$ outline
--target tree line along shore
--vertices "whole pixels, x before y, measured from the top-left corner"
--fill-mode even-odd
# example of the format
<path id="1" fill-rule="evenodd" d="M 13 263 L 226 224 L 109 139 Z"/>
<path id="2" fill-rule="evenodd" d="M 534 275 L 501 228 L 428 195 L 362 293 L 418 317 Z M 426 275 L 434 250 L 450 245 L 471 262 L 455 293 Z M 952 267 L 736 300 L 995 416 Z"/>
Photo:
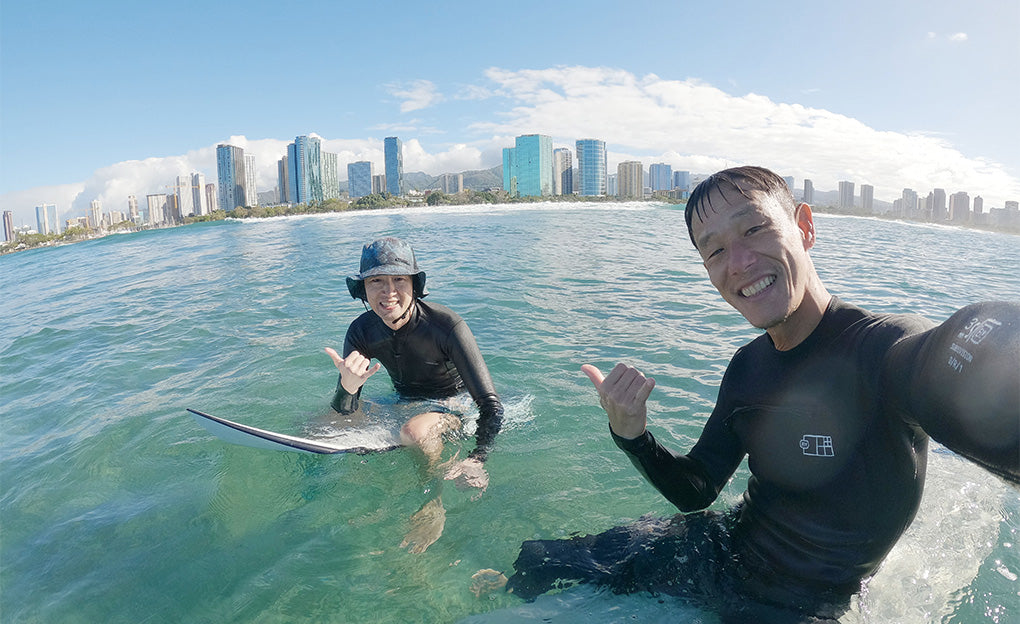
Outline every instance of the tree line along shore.
<path id="1" fill-rule="evenodd" d="M 479 191 L 465 190 L 456 194 L 447 194 L 440 191 L 431 191 L 415 195 L 395 196 L 385 193 L 369 195 L 352 200 L 332 199 L 301 204 L 287 204 L 238 207 L 231 210 L 216 210 L 207 215 L 186 217 L 179 223 L 150 226 L 141 226 L 132 221 L 124 221 L 104 229 L 72 227 L 59 234 L 18 234 L 14 240 L 0 244 L 0 255 L 46 246 L 55 246 L 99 238 L 113 234 L 231 219 L 269 218 L 276 217 L 418 206 L 508 204 L 559 202 L 575 203 L 586 202 L 610 203 L 620 201 L 617 197 L 607 196 L 596 197 L 569 195 L 512 198 L 506 191 L 498 190 Z M 871 214 L 866 215 L 829 206 L 813 206 L 815 212 L 885 218 L 881 215 Z M 683 201 L 673 200 L 660 196 L 642 199 L 630 199 L 626 201 L 643 201 L 684 205 Z M 1020 232 L 998 228 L 982 228 L 971 225 L 966 227 L 1016 234 Z"/>

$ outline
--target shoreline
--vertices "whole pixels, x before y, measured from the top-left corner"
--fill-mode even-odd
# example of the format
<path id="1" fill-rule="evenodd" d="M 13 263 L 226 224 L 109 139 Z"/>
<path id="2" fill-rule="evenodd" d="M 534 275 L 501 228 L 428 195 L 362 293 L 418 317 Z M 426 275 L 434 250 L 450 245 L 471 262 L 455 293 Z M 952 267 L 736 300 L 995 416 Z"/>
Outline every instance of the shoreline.
<path id="1" fill-rule="evenodd" d="M 471 191 L 464 198 L 439 193 L 426 195 L 424 201 L 366 196 L 373 199 L 363 202 L 364 198 L 351 202 L 332 200 L 311 205 L 307 204 L 242 207 L 229 211 L 218 210 L 200 217 L 186 217 L 182 223 L 117 228 L 111 231 L 78 231 L 71 234 L 50 235 L 38 241 L 19 239 L 0 244 L 0 256 L 46 247 L 57 247 L 116 235 L 131 234 L 144 231 L 181 227 L 201 223 L 231 220 L 241 221 L 373 211 L 392 209 L 462 207 L 510 207 L 543 204 L 656 204 L 678 208 L 686 204 L 665 201 L 661 198 L 625 199 L 602 197 L 561 196 L 514 198 L 500 197 L 488 192 Z M 984 232 L 1020 236 L 1020 228 L 1006 228 L 948 222 L 939 223 L 892 217 L 879 214 L 857 214 L 840 211 L 831 206 L 813 206 L 814 213 L 825 216 L 861 218 L 931 227 L 940 229 Z M 436 195 L 440 195 L 437 201 L 429 201 Z M 27 236 L 36 238 L 41 235 L 33 234 Z"/>

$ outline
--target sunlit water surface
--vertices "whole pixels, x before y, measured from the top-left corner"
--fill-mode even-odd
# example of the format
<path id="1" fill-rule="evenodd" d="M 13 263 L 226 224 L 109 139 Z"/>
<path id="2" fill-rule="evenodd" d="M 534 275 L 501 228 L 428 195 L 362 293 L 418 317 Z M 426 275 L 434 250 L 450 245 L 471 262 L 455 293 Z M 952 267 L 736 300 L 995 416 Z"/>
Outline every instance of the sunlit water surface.
<path id="1" fill-rule="evenodd" d="M 668 597 L 618 596 L 581 586 L 528 604 L 501 592 L 478 598 L 469 591 L 472 574 L 483 567 L 509 571 L 523 540 L 598 532 L 648 513 L 674 513 L 613 445 L 581 363 L 633 362 L 659 382 L 650 402 L 654 431 L 677 449 L 687 449 L 699 435 L 731 352 L 756 334 L 710 287 L 675 208 L 645 204 L 541 204 L 528 206 L 409 209 L 199 225 L 126 235 L 1 257 L 0 348 L 0 505 L 0 620 L 25 623 L 162 622 L 630 622 L 717 621 L 714 615 Z M 479 500 L 423 472 L 411 452 L 325 456 L 257 450 L 225 444 L 202 430 L 184 410 L 188 406 L 278 431 L 302 434 L 319 427 L 337 376 L 322 347 L 340 347 L 347 324 L 364 309 L 347 295 L 343 277 L 356 271 L 361 245 L 384 234 L 405 237 L 416 247 L 432 296 L 469 320 L 507 409 L 507 421 L 487 464 L 492 484 Z M 934 448 L 922 510 L 845 622 L 1017 622 L 1020 618 L 1018 537 L 1020 501 L 1017 490 L 946 452 Z M 831 292 L 874 311 L 916 311 L 938 321 L 974 300 L 1019 298 L 1020 238 L 1002 234 L 820 215 L 814 259 Z M 445 534 L 422 555 L 399 549 L 411 515 L 440 493 L 447 511 Z M 387 378 L 380 373 L 365 388 L 380 413 L 400 413 Z M 713 507 L 722 510 L 737 501 L 747 475 L 745 467 Z M 468 438 L 447 444 L 446 458 L 474 448 Z"/>

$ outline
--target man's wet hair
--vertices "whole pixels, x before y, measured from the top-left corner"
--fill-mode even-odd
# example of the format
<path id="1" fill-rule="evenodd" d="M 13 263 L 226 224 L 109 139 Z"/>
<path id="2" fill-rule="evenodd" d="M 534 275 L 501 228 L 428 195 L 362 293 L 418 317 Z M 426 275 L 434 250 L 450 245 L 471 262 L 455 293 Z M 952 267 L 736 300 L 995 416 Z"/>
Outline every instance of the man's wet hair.
<path id="1" fill-rule="evenodd" d="M 687 200 L 685 211 L 685 219 L 691 242 L 697 248 L 692 229 L 692 218 L 696 213 L 699 220 L 703 220 L 708 210 L 715 210 L 711 196 L 713 191 L 721 193 L 725 187 L 734 190 L 751 200 L 751 193 L 757 191 L 772 195 L 783 206 L 788 210 L 792 217 L 795 213 L 797 204 L 789 187 L 784 179 L 766 168 L 754 166 L 743 166 L 723 170 L 710 176 L 698 184 Z"/>

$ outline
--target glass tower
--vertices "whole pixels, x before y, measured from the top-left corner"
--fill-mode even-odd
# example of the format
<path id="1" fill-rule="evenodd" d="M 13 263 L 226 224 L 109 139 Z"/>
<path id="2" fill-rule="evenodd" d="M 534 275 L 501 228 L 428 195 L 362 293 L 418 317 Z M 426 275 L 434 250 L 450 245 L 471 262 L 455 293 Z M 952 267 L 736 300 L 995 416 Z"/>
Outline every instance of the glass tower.
<path id="1" fill-rule="evenodd" d="M 607 194 L 607 155 L 605 142 L 597 139 L 583 139 L 576 141 L 576 149 L 578 164 L 577 168 L 579 180 L 577 185 L 580 196 L 603 196 Z"/>
<path id="2" fill-rule="evenodd" d="M 668 191 L 672 189 L 672 170 L 671 165 L 662 163 L 657 163 L 649 165 L 649 185 L 652 191 Z"/>
<path id="3" fill-rule="evenodd" d="M 369 161 L 359 161 L 348 164 L 348 177 L 349 197 L 353 199 L 369 195 L 373 193 L 372 177 L 373 177 L 373 164 Z"/>
<path id="4" fill-rule="evenodd" d="M 246 181 L 244 152 L 242 148 L 230 145 L 220 144 L 217 148 L 217 167 L 219 194 L 219 208 L 228 212 L 239 206 L 244 206 L 246 195 L 244 186 Z"/>
<path id="5" fill-rule="evenodd" d="M 515 147 L 512 154 L 513 164 L 512 171 L 516 181 L 517 196 L 521 197 L 534 196 L 551 196 L 553 192 L 553 159 L 552 140 L 550 136 L 534 134 L 518 136 L 515 141 Z"/>
<path id="6" fill-rule="evenodd" d="M 292 144 L 288 145 L 288 165 L 287 170 L 289 178 L 288 198 L 291 203 L 306 204 L 312 201 L 323 201 L 323 195 L 321 160 L 321 142 L 318 137 L 298 136 Z"/>
<path id="7" fill-rule="evenodd" d="M 403 185 L 402 143 L 398 137 L 387 137 L 384 142 L 385 162 L 385 170 L 387 190 L 391 195 L 398 196 L 402 195 Z"/>

